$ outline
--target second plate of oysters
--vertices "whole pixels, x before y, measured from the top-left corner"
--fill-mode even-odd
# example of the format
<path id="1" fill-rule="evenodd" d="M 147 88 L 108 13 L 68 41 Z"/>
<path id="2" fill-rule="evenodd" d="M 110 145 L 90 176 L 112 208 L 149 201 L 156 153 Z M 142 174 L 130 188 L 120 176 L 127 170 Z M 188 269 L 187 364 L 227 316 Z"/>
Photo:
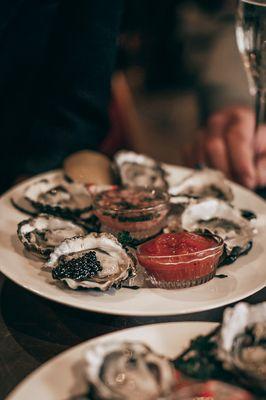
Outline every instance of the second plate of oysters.
<path id="1" fill-rule="evenodd" d="M 10 395 L 7 400 L 22 400 L 34 397 L 44 400 L 62 399 L 73 400 L 133 400 L 137 397 L 142 400 L 197 400 L 264 400 L 266 395 L 266 302 L 251 306 L 246 303 L 238 303 L 234 308 L 229 307 L 225 310 L 222 324 L 203 322 L 177 322 L 149 325 L 124 330 L 106 335 L 83 343 L 61 354 L 41 367 L 22 382 Z"/>
<path id="2" fill-rule="evenodd" d="M 84 309 L 127 315 L 169 315 L 211 309 L 243 298 L 266 286 L 266 273 L 263 264 L 264 250 L 262 244 L 266 237 L 266 232 L 263 224 L 266 208 L 264 201 L 244 188 L 228 182 L 220 172 L 204 168 L 193 171 L 179 167 L 163 165 L 147 156 L 128 151 L 119 151 L 111 162 L 103 155 L 91 152 L 83 152 L 72 155 L 65 162 L 62 170 L 41 175 L 23 183 L 5 194 L 0 201 L 1 225 L 0 251 L 2 260 L 1 271 L 20 285 L 47 298 Z"/>

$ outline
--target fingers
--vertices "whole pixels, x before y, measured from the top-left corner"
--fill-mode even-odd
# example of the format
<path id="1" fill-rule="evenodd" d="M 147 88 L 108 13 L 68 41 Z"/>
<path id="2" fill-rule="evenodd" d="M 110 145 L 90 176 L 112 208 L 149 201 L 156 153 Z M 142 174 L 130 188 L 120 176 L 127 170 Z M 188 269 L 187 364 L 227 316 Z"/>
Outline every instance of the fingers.
<path id="1" fill-rule="evenodd" d="M 266 186 L 266 125 L 261 125 L 258 130 L 255 140 L 256 154 L 256 165 L 257 177 L 256 175 L 257 182 L 257 186 L 260 187 Z"/>
<path id="2" fill-rule="evenodd" d="M 198 133 L 194 147 L 194 151 L 191 155 L 190 161 L 194 160 L 194 164 L 197 162 L 204 163 L 213 168 L 223 171 L 227 176 L 232 178 L 252 189 L 257 185 L 266 185 L 266 125 L 260 128 L 259 132 L 254 137 L 254 129 L 255 123 L 254 118 L 254 114 L 249 108 L 243 107 L 230 107 L 214 114 L 208 120 L 205 128 Z"/>
<path id="3" fill-rule="evenodd" d="M 213 168 L 221 170 L 228 178 L 231 177 L 230 165 L 229 163 L 226 146 L 224 140 L 221 138 L 217 137 L 213 137 L 208 140 L 206 144 L 206 154 L 208 161 L 208 165 L 209 165 Z"/>
<path id="4" fill-rule="evenodd" d="M 262 187 L 266 186 L 266 153 L 265 155 L 258 159 L 257 162 L 257 185 L 258 187 Z"/>
<path id="5" fill-rule="evenodd" d="M 246 109 L 236 109 L 232 115 L 225 133 L 225 138 L 227 146 L 228 155 L 230 162 L 232 174 L 238 182 L 250 188 L 254 188 L 256 184 L 255 150 L 254 143 L 254 117 L 252 112 Z"/>
<path id="6" fill-rule="evenodd" d="M 197 134 L 197 138 L 196 143 L 194 149 L 194 167 L 196 163 L 197 164 L 202 164 L 202 165 L 206 164 L 206 159 L 204 145 L 206 138 L 205 130 L 204 129 L 200 129 Z"/>
<path id="7" fill-rule="evenodd" d="M 193 144 L 188 144 L 184 146 L 183 145 L 182 153 L 184 164 L 189 167 L 194 168 L 196 164 L 205 164 L 204 149 L 205 136 L 203 131 L 199 130 L 196 134 L 195 140 Z"/>
<path id="8" fill-rule="evenodd" d="M 228 123 L 228 118 L 226 113 L 215 113 L 209 120 L 207 126 L 205 141 L 205 152 L 208 164 L 213 168 L 219 169 L 224 172 L 227 177 L 231 177 L 230 164 L 227 152 L 226 143 L 224 139 L 224 134 L 226 127 Z"/>
<path id="9" fill-rule="evenodd" d="M 263 154 L 266 153 L 266 125 L 261 125 L 262 126 L 259 126 L 257 134 L 256 132 L 255 145 L 255 149 L 257 157 L 258 157 Z"/>

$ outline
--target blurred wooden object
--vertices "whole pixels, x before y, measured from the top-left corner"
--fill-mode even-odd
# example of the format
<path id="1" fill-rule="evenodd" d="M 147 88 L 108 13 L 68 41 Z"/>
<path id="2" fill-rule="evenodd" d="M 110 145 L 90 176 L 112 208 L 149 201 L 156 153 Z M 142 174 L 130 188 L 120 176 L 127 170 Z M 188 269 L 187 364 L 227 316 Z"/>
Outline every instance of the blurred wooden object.
<path id="1" fill-rule="evenodd" d="M 83 150 L 72 154 L 64 160 L 63 167 L 65 175 L 74 181 L 82 183 L 91 184 L 107 185 L 113 183 L 111 167 L 111 163 L 108 157 L 100 153 L 92 151 L 87 150 Z"/>

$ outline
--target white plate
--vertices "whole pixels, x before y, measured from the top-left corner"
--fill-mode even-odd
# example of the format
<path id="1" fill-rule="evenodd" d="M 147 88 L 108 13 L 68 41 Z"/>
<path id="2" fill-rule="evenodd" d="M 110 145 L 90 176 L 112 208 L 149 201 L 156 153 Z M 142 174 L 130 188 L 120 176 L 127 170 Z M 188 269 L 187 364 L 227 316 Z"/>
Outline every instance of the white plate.
<path id="1" fill-rule="evenodd" d="M 158 289 L 143 289 L 135 290 L 123 288 L 117 291 L 113 290 L 106 293 L 102 293 L 91 291 L 74 291 L 66 287 L 62 288 L 52 279 L 50 273 L 42 271 L 42 262 L 26 253 L 16 235 L 17 223 L 27 217 L 13 208 L 10 202 L 10 197 L 18 197 L 28 185 L 41 177 L 39 176 L 13 188 L 0 199 L 0 269 L 2 273 L 19 285 L 41 296 L 60 303 L 86 310 L 121 315 L 155 316 L 185 314 L 216 308 L 242 299 L 262 289 L 266 284 L 266 270 L 265 266 L 266 254 L 266 231 L 263 227 L 255 239 L 253 248 L 248 255 L 239 258 L 234 264 L 225 267 L 220 271 L 229 276 L 225 279 L 219 279 L 215 278 L 205 284 L 187 289 L 170 290 Z M 266 203 L 253 193 L 237 185 L 233 185 L 236 203 L 239 207 L 253 210 L 263 218 L 266 214 Z M 169 167 L 170 181 L 178 181 L 188 173 L 187 169 L 175 167 Z M 56 172 L 41 176 L 48 176 Z"/>
<path id="2" fill-rule="evenodd" d="M 82 374 L 82 360 L 86 349 L 88 345 L 94 345 L 108 341 L 142 341 L 148 345 L 155 351 L 169 357 L 174 358 L 184 350 L 189 344 L 191 339 L 199 335 L 206 335 L 218 325 L 214 323 L 198 322 L 186 322 L 184 323 L 169 323 L 149 325 L 141 327 L 127 329 L 122 331 L 113 333 L 88 341 L 65 352 L 48 362 L 38 369 L 27 378 L 10 394 L 6 400 L 27 400 L 31 399 L 46 400 L 65 400 L 75 395 L 81 394 L 86 392 L 87 386 Z"/>

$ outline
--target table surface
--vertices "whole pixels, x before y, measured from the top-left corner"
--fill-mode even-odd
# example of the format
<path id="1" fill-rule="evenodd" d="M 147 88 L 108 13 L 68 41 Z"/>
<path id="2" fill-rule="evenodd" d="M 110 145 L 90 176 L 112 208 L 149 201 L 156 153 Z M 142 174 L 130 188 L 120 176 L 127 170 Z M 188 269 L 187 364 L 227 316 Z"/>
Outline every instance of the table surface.
<path id="1" fill-rule="evenodd" d="M 63 351 L 86 340 L 114 331 L 140 325 L 163 322 L 182 321 L 197 321 L 220 322 L 225 307 L 203 312 L 171 317 L 122 317 L 82 311 L 57 304 L 39 297 L 19 287 L 0 274 L 0 399 L 4 399 L 11 390 L 26 376 L 46 361 Z M 258 303 L 266 300 L 266 288 L 245 300 L 251 303 Z M 266 191 L 262 190 L 259 194 L 266 198 Z"/>

